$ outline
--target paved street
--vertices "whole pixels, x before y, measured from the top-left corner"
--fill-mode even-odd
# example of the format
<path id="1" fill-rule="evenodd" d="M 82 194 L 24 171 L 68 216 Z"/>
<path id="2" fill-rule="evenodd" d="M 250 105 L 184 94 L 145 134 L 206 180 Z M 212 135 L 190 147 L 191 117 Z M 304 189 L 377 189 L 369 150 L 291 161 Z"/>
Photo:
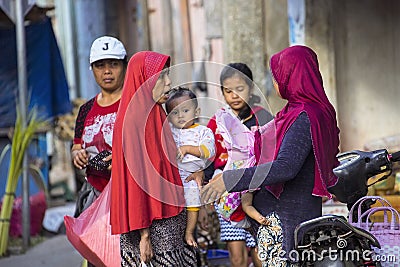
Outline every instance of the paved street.
<path id="1" fill-rule="evenodd" d="M 0 267 L 81 267 L 82 258 L 69 242 L 66 235 L 61 234 L 53 237 L 49 237 L 49 239 L 29 249 L 25 254 L 19 255 L 13 255 L 9 257 L 0 258 Z"/>

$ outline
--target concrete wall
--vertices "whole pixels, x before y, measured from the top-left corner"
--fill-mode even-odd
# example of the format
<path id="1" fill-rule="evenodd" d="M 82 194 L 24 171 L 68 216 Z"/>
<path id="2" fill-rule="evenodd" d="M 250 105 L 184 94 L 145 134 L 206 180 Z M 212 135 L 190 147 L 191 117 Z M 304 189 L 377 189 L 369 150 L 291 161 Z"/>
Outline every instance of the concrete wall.
<path id="1" fill-rule="evenodd" d="M 264 80 L 265 72 L 264 58 L 265 56 L 264 52 L 263 11 L 263 1 L 259 0 L 248 1 L 236 0 L 224 0 L 222 3 L 223 14 L 227 14 L 222 16 L 223 46 L 224 63 L 238 62 L 242 62 L 248 65 L 252 70 L 254 82 L 265 95 L 266 89 Z"/>
<path id="2" fill-rule="evenodd" d="M 267 99 L 272 113 L 275 114 L 286 104 L 286 101 L 277 96 L 273 88 L 272 82 L 269 69 L 269 60 L 272 55 L 289 46 L 289 32 L 287 10 L 287 0 L 264 0 L 263 12 L 264 36 L 264 54 L 263 63 L 265 67 L 265 77 L 270 79 L 266 81 L 267 93 Z"/>
<path id="3" fill-rule="evenodd" d="M 399 23 L 400 2 L 395 0 L 388 0 L 384 1 L 372 0 L 359 1 L 355 0 L 306 0 L 306 10 L 305 43 L 316 51 L 318 55 L 325 89 L 329 98 L 337 110 L 339 126 L 341 130 L 341 151 L 356 149 L 371 149 L 365 145 L 382 138 L 399 134 L 400 130 L 398 126 L 400 122 L 396 109 L 400 98 L 400 91 L 397 87 L 400 80 L 399 75 L 400 67 L 398 63 L 400 55 L 396 48 L 400 38 Z"/>
<path id="4" fill-rule="evenodd" d="M 399 133 L 397 110 L 400 92 L 397 88 L 399 81 L 399 53 L 397 47 L 400 37 L 398 26 L 400 22 L 400 0 L 365 0 L 361 2 L 357 0 L 306 0 L 305 42 L 317 52 L 326 91 L 328 96 L 337 109 L 339 125 L 341 129 L 341 150 L 362 149 L 370 141 Z M 150 41 L 150 49 L 171 55 L 175 64 L 186 61 L 207 59 L 219 63 L 226 63 L 223 55 L 225 42 L 229 42 L 223 36 L 222 27 L 214 27 L 222 23 L 222 19 L 209 22 L 211 13 L 212 18 L 229 15 L 226 10 L 220 10 L 217 4 L 208 9 L 209 1 L 192 0 L 184 1 L 147 0 L 148 6 Z M 268 74 L 268 63 L 270 56 L 289 45 L 287 9 L 287 0 L 262 0 L 262 20 L 258 20 L 263 33 L 264 43 L 262 56 L 256 59 L 264 65 L 266 78 Z M 104 20 L 104 15 L 99 14 L 94 18 L 81 15 L 77 22 L 81 30 L 77 34 L 84 32 L 87 37 L 80 36 L 77 41 L 77 45 L 79 65 L 84 66 L 78 71 L 86 80 L 79 79 L 81 87 L 90 92 L 96 90 L 85 83 L 90 75 L 86 69 L 89 46 L 93 36 L 105 26 L 99 26 Z M 136 40 L 133 34 L 129 35 L 134 27 L 134 4 L 127 5 L 128 0 L 120 0 L 119 7 L 126 5 L 125 19 L 121 19 L 115 24 L 131 26 L 123 28 L 121 36 L 128 45 L 128 49 L 132 53 L 142 45 L 133 44 Z M 271 92 L 272 86 L 266 82 L 267 98 L 273 113 L 279 111 L 285 103 Z M 87 0 L 74 1 L 74 7 L 89 5 Z M 216 79 L 217 73 L 208 74 Z M 82 38 L 84 39 L 86 48 L 83 49 Z M 220 94 L 212 96 L 220 100 Z M 192 73 L 186 73 L 181 76 L 188 76 Z M 99 11 L 99 4 L 94 8 Z M 189 34 L 190 41 L 186 40 Z"/>
<path id="5" fill-rule="evenodd" d="M 335 27 L 333 20 L 333 0 L 305 0 L 306 8 L 306 18 L 305 27 L 306 31 L 305 40 L 306 45 L 312 48 L 317 54 L 320 65 L 320 69 L 324 84 L 324 88 L 329 99 L 337 110 L 337 99 L 336 76 L 335 70 L 336 66 L 335 61 L 335 51 L 333 41 L 333 35 Z"/>
<path id="6" fill-rule="evenodd" d="M 400 80 L 400 56 L 398 46 L 400 39 L 400 32 L 399 28 L 400 22 L 400 2 L 395 0 L 388 0 L 384 1 L 372 0 L 359 1 L 355 0 L 336 1 L 332 11 L 335 17 L 334 35 L 338 105 L 339 115 L 339 122 L 341 130 L 341 150 L 363 149 L 365 144 L 373 140 L 400 133 L 400 123 L 399 110 L 400 92 L 399 88 Z"/>

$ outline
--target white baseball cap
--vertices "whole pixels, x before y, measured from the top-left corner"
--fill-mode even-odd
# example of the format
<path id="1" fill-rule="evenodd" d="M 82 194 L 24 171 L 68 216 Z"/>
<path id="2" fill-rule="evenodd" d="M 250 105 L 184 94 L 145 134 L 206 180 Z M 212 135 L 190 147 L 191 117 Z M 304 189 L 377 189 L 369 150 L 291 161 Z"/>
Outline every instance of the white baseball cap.
<path id="1" fill-rule="evenodd" d="M 126 51 L 124 45 L 117 39 L 113 37 L 109 36 L 102 36 L 93 41 L 90 52 L 90 65 L 94 62 L 104 59 L 124 59 L 126 56 Z"/>

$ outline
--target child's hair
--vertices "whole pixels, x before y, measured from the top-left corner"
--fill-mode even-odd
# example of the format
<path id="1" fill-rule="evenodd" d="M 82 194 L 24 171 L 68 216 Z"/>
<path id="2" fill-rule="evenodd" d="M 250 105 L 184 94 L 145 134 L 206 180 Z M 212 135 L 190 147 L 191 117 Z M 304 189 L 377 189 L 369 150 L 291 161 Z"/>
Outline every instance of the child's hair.
<path id="1" fill-rule="evenodd" d="M 254 87 L 253 80 L 253 75 L 251 69 L 244 63 L 238 62 L 240 63 L 230 63 L 226 66 L 225 66 L 221 72 L 220 77 L 221 90 L 223 91 L 223 81 L 234 76 L 234 75 L 238 75 L 246 82 L 250 89 Z M 249 103 L 247 103 L 247 107 L 242 110 L 238 115 L 239 119 L 244 119 L 251 115 L 251 108 L 254 104 L 259 103 L 261 102 L 261 98 L 257 95 L 251 94 L 249 99 Z"/>
<path id="2" fill-rule="evenodd" d="M 228 65 L 224 67 L 222 71 L 221 70 L 220 79 L 221 89 L 223 89 L 223 81 L 235 75 L 239 75 L 247 84 L 251 89 L 253 86 L 253 77 L 252 72 L 248 66 L 244 63 L 229 63 Z"/>
<path id="3" fill-rule="evenodd" d="M 188 88 L 184 87 L 178 87 L 172 89 L 168 99 L 165 104 L 166 109 L 167 113 L 170 113 L 172 110 L 171 102 L 176 99 L 183 96 L 188 96 L 191 100 L 195 107 L 196 108 L 198 107 L 198 103 L 196 95 Z"/>

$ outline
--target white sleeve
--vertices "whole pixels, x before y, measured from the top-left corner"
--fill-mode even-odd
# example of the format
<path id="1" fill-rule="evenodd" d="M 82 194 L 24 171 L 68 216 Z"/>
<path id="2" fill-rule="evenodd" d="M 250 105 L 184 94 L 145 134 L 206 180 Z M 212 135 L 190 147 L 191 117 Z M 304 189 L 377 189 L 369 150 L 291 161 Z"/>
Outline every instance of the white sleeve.
<path id="1" fill-rule="evenodd" d="M 215 156 L 215 142 L 214 135 L 212 131 L 212 130 L 207 127 L 204 127 L 202 131 L 201 138 L 199 145 L 204 145 L 207 149 L 209 153 L 209 155 L 208 159 L 209 159 Z"/>

